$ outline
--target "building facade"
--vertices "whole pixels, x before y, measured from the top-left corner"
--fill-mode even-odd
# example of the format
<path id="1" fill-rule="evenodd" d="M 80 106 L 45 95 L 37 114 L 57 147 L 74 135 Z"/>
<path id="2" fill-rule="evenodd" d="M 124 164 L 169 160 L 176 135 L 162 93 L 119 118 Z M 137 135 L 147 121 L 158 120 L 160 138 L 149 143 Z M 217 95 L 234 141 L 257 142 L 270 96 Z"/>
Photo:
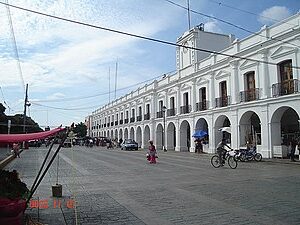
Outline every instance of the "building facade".
<path id="1" fill-rule="evenodd" d="M 206 32 L 202 26 L 198 26 L 183 34 L 177 41 L 179 45 L 176 50 L 176 61 L 177 69 L 175 73 L 167 75 L 124 96 L 94 111 L 88 118 L 89 128 L 88 133 L 94 137 L 103 136 L 120 139 L 134 138 L 142 148 L 148 145 L 148 140 L 153 140 L 158 149 L 162 149 L 164 144 L 167 150 L 184 151 L 195 151 L 193 133 L 197 130 L 203 130 L 208 134 L 204 143 L 204 152 L 215 153 L 216 145 L 225 137 L 232 147 L 236 149 L 243 147 L 249 142 L 256 145 L 258 150 L 264 157 L 269 158 L 286 154 L 287 145 L 290 139 L 300 137 L 300 95 L 299 91 L 300 85 L 300 67 L 299 63 L 300 57 L 300 15 L 299 13 L 287 19 L 269 27 L 265 26 L 256 34 L 241 40 L 236 39 L 231 35 L 224 35 Z M 221 127 L 230 127 L 231 133 L 221 132 Z"/>

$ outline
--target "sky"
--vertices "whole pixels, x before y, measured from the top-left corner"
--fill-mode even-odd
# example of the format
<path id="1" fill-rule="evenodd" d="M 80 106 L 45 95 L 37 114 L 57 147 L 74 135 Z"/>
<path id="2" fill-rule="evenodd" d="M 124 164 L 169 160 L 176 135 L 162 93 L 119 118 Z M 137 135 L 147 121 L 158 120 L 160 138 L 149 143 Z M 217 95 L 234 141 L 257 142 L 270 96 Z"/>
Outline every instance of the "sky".
<path id="1" fill-rule="evenodd" d="M 42 127 L 48 126 L 53 127 L 61 125 L 67 126 L 73 123 L 84 122 L 85 117 L 100 107 L 115 99 L 115 85 L 116 61 L 118 66 L 117 73 L 117 85 L 116 98 L 132 91 L 160 77 L 164 74 L 175 71 L 175 47 L 148 41 L 95 28 L 56 19 L 36 14 L 0 4 L 0 102 L 6 107 L 6 115 L 22 114 L 24 110 L 25 87 L 28 83 L 28 100 L 30 104 L 26 113 Z M 175 43 L 177 38 L 181 36 L 188 28 L 187 10 L 177 7 L 174 3 L 187 7 L 187 0 L 100 0 L 96 1 L 88 0 L 16 0 L 12 1 L 0 0 L 1 4 L 7 2 L 13 5 L 35 11 L 84 23 L 167 41 Z M 190 9 L 208 16 L 204 16 L 191 12 L 191 28 L 203 22 L 206 31 L 228 34 L 233 34 L 240 40 L 252 34 L 209 17 L 213 17 L 221 19 L 253 32 L 258 32 L 263 25 L 271 25 L 298 12 L 300 8 L 300 0 L 190 0 Z"/>

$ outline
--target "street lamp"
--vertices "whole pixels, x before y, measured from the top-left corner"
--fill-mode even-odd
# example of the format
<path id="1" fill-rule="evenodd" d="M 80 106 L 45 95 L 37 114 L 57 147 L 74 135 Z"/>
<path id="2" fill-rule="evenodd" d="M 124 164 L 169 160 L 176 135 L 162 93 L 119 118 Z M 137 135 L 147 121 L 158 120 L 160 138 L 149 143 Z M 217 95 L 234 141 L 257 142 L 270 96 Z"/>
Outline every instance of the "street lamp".
<path id="1" fill-rule="evenodd" d="M 163 117 L 163 134 L 162 141 L 163 147 L 163 151 L 166 152 L 167 150 L 165 146 L 165 131 L 166 117 L 165 115 L 167 108 L 168 107 L 164 106 L 162 107 Z"/>

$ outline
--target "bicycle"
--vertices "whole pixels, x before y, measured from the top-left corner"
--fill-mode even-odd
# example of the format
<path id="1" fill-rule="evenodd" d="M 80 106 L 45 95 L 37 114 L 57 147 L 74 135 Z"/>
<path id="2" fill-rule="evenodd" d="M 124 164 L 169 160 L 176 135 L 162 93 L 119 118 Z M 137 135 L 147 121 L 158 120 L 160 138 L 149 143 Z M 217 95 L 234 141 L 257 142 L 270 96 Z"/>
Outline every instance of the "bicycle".
<path id="1" fill-rule="evenodd" d="M 216 168 L 218 168 L 224 165 L 225 165 L 226 159 L 230 168 L 233 169 L 237 168 L 237 161 L 234 156 L 235 156 L 236 152 L 232 149 L 229 151 L 226 150 L 225 156 L 224 154 L 223 158 L 223 162 L 221 163 L 219 159 L 219 155 L 217 154 L 213 156 L 212 155 L 211 162 L 212 166 Z"/>

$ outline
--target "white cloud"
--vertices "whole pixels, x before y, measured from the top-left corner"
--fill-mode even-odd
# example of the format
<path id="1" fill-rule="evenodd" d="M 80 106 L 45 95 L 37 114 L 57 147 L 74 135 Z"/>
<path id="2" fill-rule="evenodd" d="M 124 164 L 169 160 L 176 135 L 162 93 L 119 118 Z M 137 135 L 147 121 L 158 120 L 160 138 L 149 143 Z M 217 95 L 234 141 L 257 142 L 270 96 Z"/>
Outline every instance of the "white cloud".
<path id="1" fill-rule="evenodd" d="M 266 24 L 269 25 L 277 21 L 283 20 L 291 15 L 291 13 L 288 8 L 287 8 L 283 6 L 274 6 L 264 10 L 261 14 L 260 12 L 260 16 L 258 19 L 262 24 Z"/>
<path id="2" fill-rule="evenodd" d="M 204 30 L 210 32 L 218 33 L 222 33 L 222 31 L 217 21 L 213 20 L 214 21 L 209 21 L 204 24 Z"/>

